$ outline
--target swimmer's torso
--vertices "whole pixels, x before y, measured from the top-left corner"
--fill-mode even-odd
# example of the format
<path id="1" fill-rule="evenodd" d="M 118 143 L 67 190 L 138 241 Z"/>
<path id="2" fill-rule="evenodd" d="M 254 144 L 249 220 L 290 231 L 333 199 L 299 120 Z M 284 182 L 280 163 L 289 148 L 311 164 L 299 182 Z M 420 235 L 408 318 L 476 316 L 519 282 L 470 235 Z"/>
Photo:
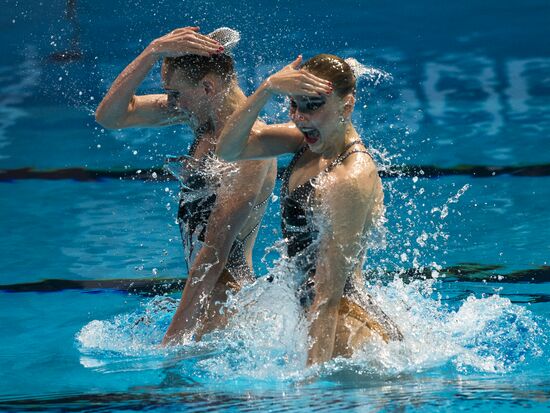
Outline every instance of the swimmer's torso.
<path id="1" fill-rule="evenodd" d="M 330 174 L 331 170 L 340 165 L 352 154 L 357 153 L 361 156 L 371 156 L 358 141 L 349 144 L 342 153 L 319 174 L 314 161 L 310 163 L 314 166 L 308 168 L 309 158 L 304 158 L 297 177 L 293 177 L 293 170 L 307 150 L 307 146 L 299 148 L 283 176 L 281 196 L 282 231 L 287 243 L 288 255 L 293 258 L 303 276 L 297 295 L 302 307 L 307 308 L 313 303 L 315 291 L 315 282 L 316 262 L 318 254 L 318 238 L 321 228 L 319 205 L 315 197 L 315 185 L 320 176 Z M 366 291 L 361 271 L 364 251 L 363 250 L 354 269 L 347 279 L 339 309 L 334 355 L 351 355 L 350 342 L 356 339 L 358 343 L 368 340 L 372 332 L 379 334 L 385 341 L 394 340 L 402 340 L 403 336 L 397 326 L 376 303 Z M 362 231 L 364 238 L 368 235 L 373 224 L 383 213 L 383 195 L 381 183 L 378 178 L 373 194 L 374 200 L 373 207 Z"/>
<path id="2" fill-rule="evenodd" d="M 193 166 L 188 167 L 192 170 L 187 171 L 185 181 L 180 193 L 180 199 L 178 213 L 178 221 L 183 241 L 185 259 L 189 270 L 205 240 L 207 224 L 212 211 L 216 204 L 217 194 L 223 184 L 223 173 L 213 165 L 220 165 L 220 161 L 214 161 L 215 137 L 214 131 L 207 127 L 197 130 L 196 137 L 189 151 L 189 155 L 196 161 Z M 252 251 L 258 228 L 274 184 L 274 179 L 269 179 L 274 171 L 265 180 L 260 194 L 242 229 L 232 245 L 226 266 L 233 279 L 239 283 L 253 281 L 252 260 Z"/>
<path id="3" fill-rule="evenodd" d="M 321 214 L 315 195 L 315 186 L 321 175 L 327 175 L 336 167 L 343 164 L 346 159 L 353 154 L 357 153 L 361 156 L 370 156 L 359 140 L 349 144 L 321 173 L 317 173 L 318 169 L 318 159 L 309 152 L 307 145 L 301 147 L 295 154 L 283 176 L 281 196 L 282 233 L 287 242 L 287 251 L 289 256 L 294 258 L 297 265 L 304 275 L 304 281 L 300 288 L 299 295 L 300 300 L 304 306 L 311 304 L 313 297 L 313 292 L 315 268 L 318 251 L 317 241 L 322 223 Z M 362 288 L 361 275 L 361 269 L 363 261 L 361 256 L 357 263 L 355 270 L 346 280 L 345 295 L 349 295 Z M 377 188 L 375 188 L 375 197 L 379 199 L 375 204 L 372 212 L 373 216 L 381 214 L 383 208 L 381 183 L 377 181 Z M 373 219 L 367 219 L 362 232 L 366 238 L 372 225 Z M 298 163 L 300 168 L 295 168 Z"/>

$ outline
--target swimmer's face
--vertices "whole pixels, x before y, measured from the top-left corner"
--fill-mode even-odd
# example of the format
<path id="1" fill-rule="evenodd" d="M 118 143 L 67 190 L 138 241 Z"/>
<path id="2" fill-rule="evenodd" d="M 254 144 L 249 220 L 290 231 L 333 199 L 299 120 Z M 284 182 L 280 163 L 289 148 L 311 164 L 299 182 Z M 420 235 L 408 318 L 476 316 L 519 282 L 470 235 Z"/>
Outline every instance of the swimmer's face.
<path id="1" fill-rule="evenodd" d="M 201 83 L 195 84 L 183 76 L 179 71 L 169 68 L 163 64 L 162 73 L 162 78 L 165 91 L 168 96 L 168 103 L 169 107 L 179 112 L 183 113 L 192 119 L 200 121 L 209 110 L 209 100 Z"/>
<path id="2" fill-rule="evenodd" d="M 332 144 L 331 138 L 339 133 L 343 125 L 341 121 L 342 117 L 348 118 L 350 116 L 354 101 L 353 95 L 349 95 L 342 97 L 338 96 L 335 92 L 331 94 L 313 97 L 299 96 L 290 96 L 290 116 L 292 120 L 304 135 L 305 140 L 312 152 L 320 153 Z"/>

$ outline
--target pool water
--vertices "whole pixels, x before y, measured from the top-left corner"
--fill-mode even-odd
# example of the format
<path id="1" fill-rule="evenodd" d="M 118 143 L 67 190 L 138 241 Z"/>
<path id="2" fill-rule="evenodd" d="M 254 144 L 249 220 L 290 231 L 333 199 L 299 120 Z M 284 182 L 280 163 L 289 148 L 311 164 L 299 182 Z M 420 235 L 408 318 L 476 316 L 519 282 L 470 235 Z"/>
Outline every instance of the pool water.
<path id="1" fill-rule="evenodd" d="M 550 195 L 550 51 L 548 47 L 550 7 L 544 0 L 445 3 L 329 1 L 182 2 L 58 1 L 43 3 L 7 0 L 2 17 L 0 79 L 0 262 L 0 411 L 129 411 L 133 410 L 240 411 L 494 411 L 547 410 L 550 406 L 549 346 L 550 280 L 550 217 L 547 206 Z M 388 219 L 385 236 L 372 241 L 365 271 L 374 300 L 397 322 L 406 337 L 403 343 L 375 343 L 347 360 L 339 359 L 318 367 L 305 369 L 306 330 L 294 297 L 285 280 L 288 270 L 277 260 L 280 246 L 279 182 L 263 222 L 254 253 L 254 266 L 260 281 L 230 301 L 240 311 L 226 330 L 170 350 L 158 349 L 186 276 L 175 214 L 178 185 L 160 169 L 166 154 L 185 154 L 192 137 L 184 127 L 106 131 L 94 122 L 93 111 L 113 79 L 152 39 L 179 26 L 196 24 L 206 32 L 225 25 L 241 30 L 242 40 L 235 54 L 241 86 L 249 93 L 266 76 L 301 54 L 306 58 L 323 51 L 353 58 L 391 74 L 391 79 L 359 83 L 354 121 L 379 164 L 384 185 Z M 263 113 L 268 122 L 288 119 L 287 102 L 276 98 Z M 144 83 L 141 93 L 158 91 L 159 74 L 156 69 Z M 264 282 L 267 273 L 279 276 L 274 284 Z M 278 162 L 281 169 L 289 162 L 287 156 Z"/>

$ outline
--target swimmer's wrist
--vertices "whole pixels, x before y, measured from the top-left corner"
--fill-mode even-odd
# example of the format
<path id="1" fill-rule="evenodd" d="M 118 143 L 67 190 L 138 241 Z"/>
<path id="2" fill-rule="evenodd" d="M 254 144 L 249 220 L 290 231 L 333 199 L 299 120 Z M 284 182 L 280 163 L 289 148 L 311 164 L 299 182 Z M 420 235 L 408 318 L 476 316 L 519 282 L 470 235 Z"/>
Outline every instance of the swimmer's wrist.
<path id="1" fill-rule="evenodd" d="M 153 41 L 145 48 L 143 53 L 152 58 L 157 59 L 158 59 L 164 56 L 163 55 L 160 46 L 155 42 L 157 41 Z"/>
<path id="2" fill-rule="evenodd" d="M 260 85 L 259 90 L 265 93 L 272 95 L 277 93 L 273 86 L 272 82 L 270 77 L 269 77 Z"/>

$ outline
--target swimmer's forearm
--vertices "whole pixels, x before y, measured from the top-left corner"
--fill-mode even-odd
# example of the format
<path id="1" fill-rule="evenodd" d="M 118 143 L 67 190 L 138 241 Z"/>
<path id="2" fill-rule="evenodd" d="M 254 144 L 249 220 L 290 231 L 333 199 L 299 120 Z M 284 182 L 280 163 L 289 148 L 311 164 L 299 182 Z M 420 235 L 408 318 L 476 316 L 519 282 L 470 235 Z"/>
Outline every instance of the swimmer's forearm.
<path id="1" fill-rule="evenodd" d="M 190 275 L 187 280 L 185 288 L 179 305 L 168 329 L 163 339 L 162 345 L 173 344 L 178 344 L 178 342 L 185 335 L 194 333 L 202 317 L 206 312 L 209 302 L 209 298 L 222 271 L 223 270 L 214 265 L 206 273 Z"/>
<path id="2" fill-rule="evenodd" d="M 226 123 L 221 133 L 216 149 L 216 154 L 221 158 L 228 161 L 237 161 L 245 158 L 243 154 L 249 141 L 252 129 L 262 109 L 270 99 L 273 93 L 270 89 L 268 82 L 264 82 L 247 100 L 243 106 L 233 113 Z"/>
<path id="3" fill-rule="evenodd" d="M 179 305 L 168 329 L 162 341 L 162 345 L 175 344 L 185 335 L 194 333 L 209 304 L 210 297 L 221 274 L 227 260 L 219 260 L 213 248 L 203 247 L 197 256 L 189 274 Z"/>
<path id="4" fill-rule="evenodd" d="M 309 332 L 310 346 L 308 352 L 308 357 L 307 362 L 308 366 L 314 364 L 323 363 L 331 359 L 334 348 L 337 324 L 339 306 L 339 302 L 330 303 L 329 301 L 319 305 L 314 304 L 310 310 L 310 327 Z"/>
<path id="5" fill-rule="evenodd" d="M 130 111 L 136 90 L 154 66 L 157 61 L 159 56 L 150 45 L 120 73 L 113 83 L 108 92 L 97 108 L 95 115 L 96 121 L 104 127 L 110 129 L 116 129 L 122 127 L 124 120 Z"/>

